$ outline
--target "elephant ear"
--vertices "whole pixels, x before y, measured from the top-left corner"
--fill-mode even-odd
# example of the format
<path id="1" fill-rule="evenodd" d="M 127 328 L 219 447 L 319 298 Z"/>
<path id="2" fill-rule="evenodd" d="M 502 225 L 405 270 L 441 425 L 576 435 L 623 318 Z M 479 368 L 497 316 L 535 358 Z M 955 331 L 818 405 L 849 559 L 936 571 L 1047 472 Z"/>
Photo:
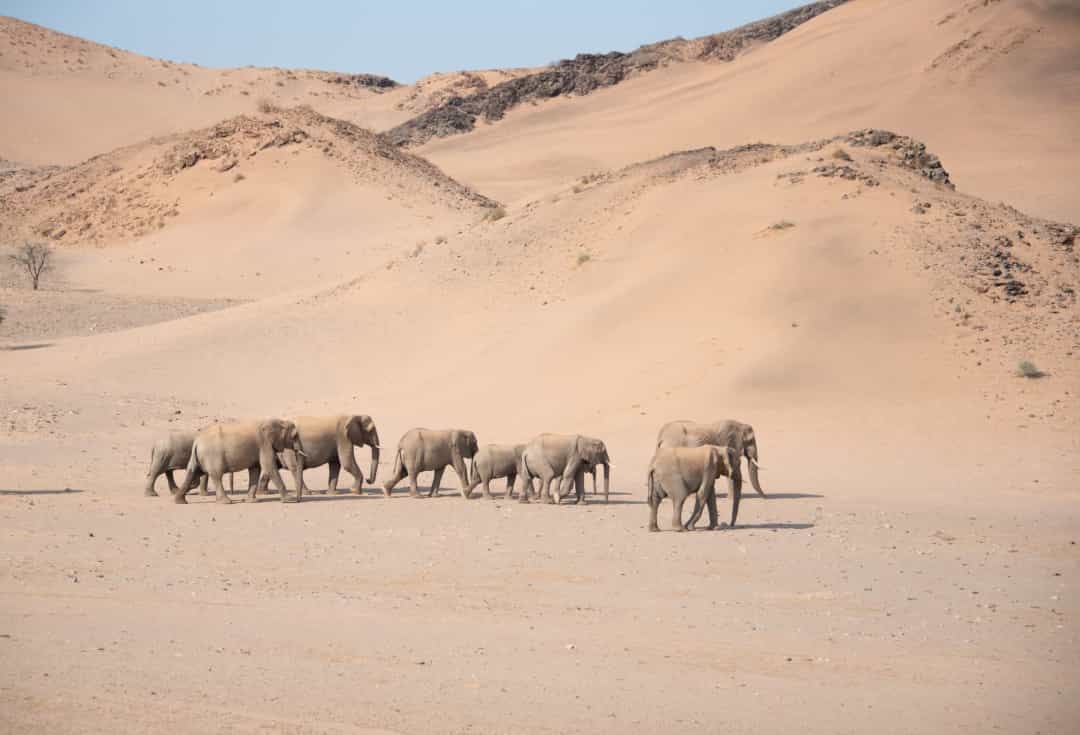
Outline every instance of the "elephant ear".
<path id="1" fill-rule="evenodd" d="M 273 451 L 279 451 L 284 443 L 284 432 L 282 422 L 276 419 L 271 419 L 259 423 L 257 430 L 259 436 L 260 442 L 264 442 L 270 446 Z"/>
<path id="2" fill-rule="evenodd" d="M 353 444 L 363 444 L 363 427 L 362 420 L 364 417 L 360 415 L 351 415 L 344 424 L 343 430 L 346 438 Z"/>

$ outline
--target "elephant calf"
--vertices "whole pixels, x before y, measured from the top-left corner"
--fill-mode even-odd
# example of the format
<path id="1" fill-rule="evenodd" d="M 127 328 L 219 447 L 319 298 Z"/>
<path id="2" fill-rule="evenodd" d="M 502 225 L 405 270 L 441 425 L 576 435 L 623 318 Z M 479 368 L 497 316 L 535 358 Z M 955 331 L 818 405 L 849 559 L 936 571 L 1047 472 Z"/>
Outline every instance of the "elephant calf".
<path id="1" fill-rule="evenodd" d="M 473 489 L 482 482 L 483 496 L 487 498 L 492 498 L 490 491 L 490 480 L 506 477 L 506 497 L 511 497 L 517 474 L 517 469 L 526 444 L 509 445 L 489 444 L 480 448 L 472 459 L 471 479 L 467 488 L 464 492 L 466 499 L 470 496 Z"/>
<path id="2" fill-rule="evenodd" d="M 698 447 L 657 449 L 648 471 L 649 531 L 658 531 L 657 514 L 661 499 L 671 497 L 673 505 L 672 529 L 678 531 L 689 530 L 694 527 L 704 507 L 709 508 L 710 530 L 718 527 L 715 487 L 716 478 L 721 475 L 728 476 L 732 504 L 731 527 L 735 526 L 741 494 L 742 483 L 738 456 L 731 447 L 707 445 Z M 682 522 L 683 504 L 690 495 L 695 495 L 694 511 L 685 526 Z"/>
<path id="3" fill-rule="evenodd" d="M 407 432 L 401 439 L 396 450 L 393 473 L 384 485 L 384 494 L 389 497 L 394 486 L 408 476 L 411 497 L 419 497 L 417 478 L 421 472 L 430 471 L 434 473 L 429 496 L 437 495 L 443 474 L 447 466 L 452 466 L 458 476 L 463 498 L 467 498 L 468 475 L 464 459 L 472 459 L 479 450 L 476 435 L 471 431 L 458 429 L 438 430 L 415 428 Z"/>
<path id="4" fill-rule="evenodd" d="M 175 492 L 177 488 L 173 474 L 174 470 L 182 470 L 186 468 L 190 458 L 192 446 L 195 439 L 195 434 L 191 432 L 174 432 L 157 440 L 152 449 L 150 466 L 146 476 L 144 495 L 150 497 L 159 496 L 154 488 L 157 478 L 165 474 L 170 492 Z M 203 475 L 199 480 L 201 494 L 207 495 L 207 478 Z"/>
<path id="5" fill-rule="evenodd" d="M 352 492 L 359 495 L 362 491 L 363 475 L 355 459 L 354 446 L 368 445 L 371 449 L 371 461 L 368 482 L 374 485 L 380 454 L 380 445 L 378 433 L 372 418 L 366 415 L 343 415 L 324 417 L 298 417 L 295 422 L 305 454 L 304 467 L 311 468 L 329 464 L 327 493 L 336 493 L 340 470 L 344 469 L 353 476 Z M 295 454 L 290 448 L 280 453 L 281 464 L 292 471 L 296 463 Z M 303 484 L 300 488 L 301 493 L 308 489 Z"/>
<path id="6" fill-rule="evenodd" d="M 186 504 L 186 495 L 198 477 L 208 475 L 218 502 L 231 503 L 223 488 L 222 478 L 225 473 L 259 468 L 258 482 L 250 487 L 247 497 L 248 502 L 255 501 L 257 490 L 265 491 L 270 480 L 281 489 L 282 502 L 289 501 L 278 468 L 277 453 L 289 449 L 296 453 L 297 459 L 293 470 L 297 488 L 295 501 L 301 500 L 304 453 L 296 426 L 293 422 L 276 419 L 262 421 L 215 424 L 199 432 L 194 440 L 184 482 L 173 494 L 175 503 Z"/>
<path id="7" fill-rule="evenodd" d="M 584 472 L 589 471 L 595 472 L 596 465 L 604 466 L 604 495 L 606 503 L 609 497 L 610 459 L 604 441 L 586 436 L 544 433 L 539 435 L 529 442 L 522 454 L 518 474 L 522 481 L 518 502 L 527 503 L 532 489 L 532 479 L 539 478 L 541 483 L 540 496 L 545 502 L 556 502 L 568 495 L 571 485 L 575 487 L 577 504 L 584 500 Z M 559 484 L 553 496 L 551 492 L 551 483 L 559 477 Z"/>

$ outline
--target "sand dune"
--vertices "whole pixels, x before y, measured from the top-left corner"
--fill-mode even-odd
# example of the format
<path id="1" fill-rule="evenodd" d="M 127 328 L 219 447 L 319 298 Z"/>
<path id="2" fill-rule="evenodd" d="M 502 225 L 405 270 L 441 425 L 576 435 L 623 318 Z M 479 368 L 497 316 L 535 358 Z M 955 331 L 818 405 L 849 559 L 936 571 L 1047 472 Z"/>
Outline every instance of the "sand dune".
<path id="1" fill-rule="evenodd" d="M 11 732 L 1067 732 L 1080 714 L 1067 686 L 1075 676 L 1074 596 L 1080 514 L 1080 264 L 1075 192 L 1075 15 L 1064 4 L 854 0 L 728 63 L 678 62 L 580 98 L 513 110 L 502 122 L 405 152 L 354 123 L 366 115 L 411 116 L 447 91 L 496 83 L 500 75 L 443 76 L 383 92 L 346 84 L 311 107 L 255 108 L 251 96 L 288 103 L 288 89 L 326 91 L 334 83 L 300 72 L 239 70 L 247 94 L 158 83 L 174 76 L 220 85 L 229 73 L 176 67 L 46 34 L 11 62 L 2 46 L 0 85 L 41 105 L 73 105 L 51 128 L 4 108 L 11 149 L 0 150 L 0 233 L 47 237 L 58 253 L 57 271 L 33 294 L 8 272 L 0 282 L 0 723 Z M 462 500 L 449 472 L 443 499 L 313 496 L 300 504 L 214 505 L 194 495 L 188 508 L 141 496 L 151 441 L 217 419 L 345 412 L 373 414 L 385 447 L 380 479 L 389 474 L 395 440 L 411 426 L 466 426 L 483 442 L 521 442 L 540 430 L 590 433 L 606 441 L 614 461 L 613 502 L 573 508 Z M 644 480 L 657 428 L 668 419 L 736 417 L 753 423 L 760 439 L 766 499 L 745 498 L 736 528 L 721 533 L 647 534 Z M 1017 375 L 1019 361 L 1033 361 L 1045 376 Z M 308 470 L 313 489 L 325 484 L 325 469 Z"/>
<path id="2" fill-rule="evenodd" d="M 1080 207 L 1075 188 L 1062 185 L 1079 163 L 1070 132 L 1080 118 L 1080 74 L 1075 60 L 1080 28 L 1074 16 L 1054 12 L 1052 4 L 1019 1 L 988 3 L 947 0 L 862 1 L 840 6 L 730 64 L 693 63 L 674 65 L 580 99 L 558 99 L 533 108 L 512 110 L 503 121 L 465 135 L 430 142 L 419 151 L 458 178 L 501 200 L 513 201 L 537 197 L 571 177 L 622 165 L 676 150 L 707 145 L 728 147 L 748 142 L 803 140 L 857 127 L 882 127 L 918 137 L 951 164 L 955 182 L 968 192 L 995 201 L 1004 201 L 1041 216 L 1077 221 Z"/>

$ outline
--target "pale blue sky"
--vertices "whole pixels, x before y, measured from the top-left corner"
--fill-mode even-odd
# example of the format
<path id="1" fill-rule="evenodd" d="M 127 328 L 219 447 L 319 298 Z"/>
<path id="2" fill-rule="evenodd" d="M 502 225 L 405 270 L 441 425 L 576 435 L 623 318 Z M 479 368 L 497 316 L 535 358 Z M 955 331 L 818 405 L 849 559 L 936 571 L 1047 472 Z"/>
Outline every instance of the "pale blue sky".
<path id="1" fill-rule="evenodd" d="M 0 15 L 9 15 L 91 40 L 151 56 L 212 66 L 280 66 L 384 74 L 406 83 L 433 71 L 540 65 L 581 52 L 629 51 L 641 44 L 676 36 L 693 37 L 723 30 L 803 4 L 789 0 L 463 0 L 444 2 L 409 0 L 366 2 L 359 0 L 188 0 L 0 0 Z"/>

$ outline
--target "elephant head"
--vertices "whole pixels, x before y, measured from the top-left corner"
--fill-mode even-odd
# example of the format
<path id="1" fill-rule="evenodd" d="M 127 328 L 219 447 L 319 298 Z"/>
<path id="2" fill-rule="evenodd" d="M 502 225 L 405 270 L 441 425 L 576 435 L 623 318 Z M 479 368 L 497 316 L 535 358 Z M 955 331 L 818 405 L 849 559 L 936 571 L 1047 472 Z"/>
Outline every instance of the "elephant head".
<path id="1" fill-rule="evenodd" d="M 610 466 L 610 459 L 606 446 L 603 441 L 594 438 L 581 436 L 578 440 L 576 449 L 583 462 L 587 464 L 590 468 L 594 468 L 598 465 L 604 465 L 604 490 L 605 502 L 608 502 L 609 494 Z"/>
<path id="2" fill-rule="evenodd" d="M 271 419 L 260 424 L 259 429 L 261 440 L 267 443 L 277 462 L 283 465 L 280 461 L 280 453 L 286 450 L 292 450 L 296 456 L 296 466 L 292 468 L 298 489 L 303 487 L 302 482 L 302 476 L 306 454 L 303 449 L 298 429 L 294 422 L 280 419 Z"/>
<path id="3" fill-rule="evenodd" d="M 464 460 L 473 458 L 479 449 L 477 438 L 474 432 L 466 430 L 452 430 L 450 436 L 450 444 L 452 463 L 459 477 L 467 478 Z"/>
<path id="4" fill-rule="evenodd" d="M 758 472 L 760 468 L 758 461 L 758 449 L 754 432 L 753 427 L 747 424 L 743 424 L 741 428 L 741 434 L 740 438 L 743 455 L 748 459 L 750 481 L 755 491 L 763 496 L 764 494 L 760 486 Z"/>
<path id="5" fill-rule="evenodd" d="M 369 415 L 355 415 L 350 417 L 346 424 L 345 429 L 346 436 L 353 445 L 368 445 L 371 450 L 371 463 L 368 482 L 374 485 L 380 456 L 380 441 L 374 421 Z"/>

